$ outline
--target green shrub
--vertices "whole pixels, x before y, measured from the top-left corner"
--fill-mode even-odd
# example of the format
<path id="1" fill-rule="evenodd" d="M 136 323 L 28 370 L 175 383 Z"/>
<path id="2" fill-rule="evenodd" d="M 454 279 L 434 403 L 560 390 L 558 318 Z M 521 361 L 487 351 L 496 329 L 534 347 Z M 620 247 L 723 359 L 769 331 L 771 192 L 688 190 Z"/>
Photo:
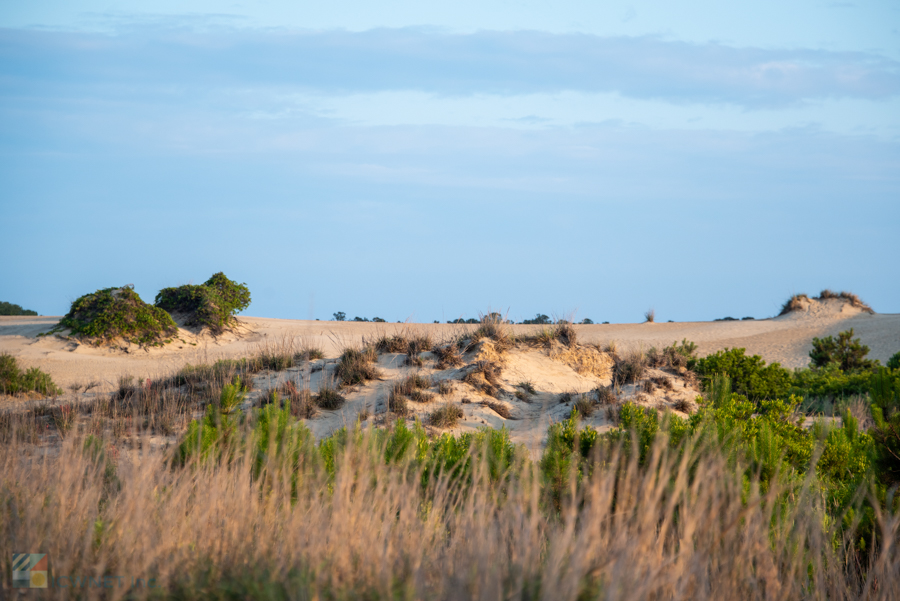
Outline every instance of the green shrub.
<path id="1" fill-rule="evenodd" d="M 52 331 L 58 331 L 65 327 L 75 336 L 97 344 L 120 339 L 140 345 L 160 346 L 171 341 L 171 338 L 177 334 L 177 327 L 170 315 L 160 308 L 144 303 L 131 285 L 118 288 L 107 288 L 82 296 L 72 303 L 70 310 Z"/>
<path id="2" fill-rule="evenodd" d="M 871 409 L 875 425 L 871 432 L 875 447 L 875 461 L 877 468 L 878 477 L 885 486 L 890 487 L 900 484 L 900 377 L 891 373 L 888 369 L 883 368 L 879 370 L 871 382 L 870 392 L 872 403 Z"/>
<path id="3" fill-rule="evenodd" d="M 701 377 L 705 385 L 717 374 L 725 375 L 730 379 L 735 393 L 743 395 L 754 401 L 787 396 L 790 390 L 791 380 L 791 373 L 776 363 L 767 365 L 759 355 L 746 356 L 743 347 L 724 350 L 706 357 L 689 361 L 688 366 L 696 371 Z"/>
<path id="4" fill-rule="evenodd" d="M 900 352 L 893 354 L 887 362 L 886 366 L 892 370 L 896 370 L 900 369 Z"/>
<path id="5" fill-rule="evenodd" d="M 860 370 L 849 372 L 843 372 L 837 364 L 831 363 L 822 368 L 808 369 L 796 369 L 792 375 L 791 394 L 808 398 L 825 398 L 838 399 L 856 395 L 863 395 L 867 393 L 870 386 L 870 382 L 874 372 L 870 370 Z"/>
<path id="6" fill-rule="evenodd" d="M 165 288 L 158 293 L 155 299 L 156 306 L 170 313 L 180 313 L 186 316 L 185 325 L 209 328 L 213 333 L 220 333 L 233 324 L 235 320 L 235 314 L 247 308 L 251 301 L 249 290 L 245 284 L 239 284 L 227 278 L 223 273 L 219 271 L 202 285 L 186 285 L 173 288 Z"/>
<path id="7" fill-rule="evenodd" d="M 813 348 L 809 354 L 812 364 L 817 367 L 823 367 L 833 364 L 839 366 L 841 370 L 846 371 L 865 369 L 869 369 L 875 366 L 876 362 L 865 358 L 870 350 L 868 346 L 862 345 L 859 338 L 855 339 L 852 338 L 854 332 L 852 328 L 850 330 L 839 333 L 836 340 L 829 336 L 821 339 L 813 338 Z"/>
<path id="8" fill-rule="evenodd" d="M 37 312 L 31 310 L 27 310 L 16 304 L 0 301 L 0 315 L 5 316 L 38 316 Z"/>
<path id="9" fill-rule="evenodd" d="M 45 396 L 53 396 L 62 394 L 62 389 L 55 385 L 50 375 L 35 367 L 30 368 L 24 372 L 19 367 L 15 357 L 7 353 L 1 353 L 0 358 L 0 394 L 12 395 L 29 392 L 36 392 Z"/>

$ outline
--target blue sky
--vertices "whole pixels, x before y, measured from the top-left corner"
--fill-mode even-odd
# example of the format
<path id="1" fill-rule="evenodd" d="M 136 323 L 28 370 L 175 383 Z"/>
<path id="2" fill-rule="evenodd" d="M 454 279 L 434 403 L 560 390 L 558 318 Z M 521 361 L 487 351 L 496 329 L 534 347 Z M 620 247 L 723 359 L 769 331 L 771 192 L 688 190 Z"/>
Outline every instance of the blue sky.
<path id="1" fill-rule="evenodd" d="M 333 312 L 395 320 L 440 321 L 494 309 L 520 321 L 537 313 L 620 322 L 638 321 L 651 306 L 662 321 L 773 315 L 787 295 L 830 288 L 852 290 L 881 312 L 900 312 L 896 251 L 900 220 L 900 5 L 889 2 L 643 2 L 208 2 L 174 2 L 100 1 L 5 3 L 0 6 L 0 156 L 0 298 L 48 314 L 63 314 L 75 297 L 98 288 L 132 283 L 147 301 L 162 287 L 202 281 L 217 270 L 251 286 L 253 316 L 329 319 Z"/>

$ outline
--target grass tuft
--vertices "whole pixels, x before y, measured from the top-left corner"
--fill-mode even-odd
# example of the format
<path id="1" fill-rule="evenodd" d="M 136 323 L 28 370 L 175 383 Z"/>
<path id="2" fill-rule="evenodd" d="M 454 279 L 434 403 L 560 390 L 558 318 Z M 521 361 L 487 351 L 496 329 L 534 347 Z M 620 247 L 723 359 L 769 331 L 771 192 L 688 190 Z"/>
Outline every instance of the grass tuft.
<path id="1" fill-rule="evenodd" d="M 381 377 L 381 372 L 374 364 L 377 359 L 377 354 L 374 347 L 369 346 L 362 348 L 349 348 L 345 349 L 339 360 L 334 373 L 339 382 L 341 387 L 351 386 Z"/>
<path id="2" fill-rule="evenodd" d="M 449 403 L 445 403 L 429 414 L 428 421 L 432 426 L 443 428 L 452 428 L 458 425 L 459 420 L 463 417 L 464 413 L 461 407 Z"/>

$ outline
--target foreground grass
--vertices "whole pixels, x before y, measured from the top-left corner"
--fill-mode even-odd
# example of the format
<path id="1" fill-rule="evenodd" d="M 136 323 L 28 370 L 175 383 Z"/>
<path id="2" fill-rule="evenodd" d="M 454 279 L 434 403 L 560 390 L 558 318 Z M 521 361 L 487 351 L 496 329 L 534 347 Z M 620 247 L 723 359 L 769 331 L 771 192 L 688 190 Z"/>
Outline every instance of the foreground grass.
<path id="1" fill-rule="evenodd" d="M 812 484 L 788 491 L 771 483 L 763 493 L 756 480 L 743 475 L 718 448 L 690 440 L 674 448 L 661 438 L 646 455 L 598 445 L 589 470 L 569 473 L 561 490 L 500 431 L 430 440 L 399 422 L 392 431 L 342 431 L 316 445 L 304 427 L 289 425 L 289 411 L 268 407 L 217 455 L 195 453 L 182 465 L 173 465 L 168 454 L 119 453 L 98 438 L 67 437 L 59 454 L 36 456 L 18 442 L 0 447 L 0 537 L 11 549 L 50 553 L 51 586 L 65 578 L 123 577 L 111 587 L 49 588 L 48 598 L 307 599 L 594 599 L 704 599 L 897 598 L 900 593 L 897 515 L 877 510 L 872 547 L 861 566 L 852 531 L 829 516 Z M 153 588 L 128 586 L 132 578 L 153 579 Z M 10 556 L 1 557 L 8 578 Z"/>

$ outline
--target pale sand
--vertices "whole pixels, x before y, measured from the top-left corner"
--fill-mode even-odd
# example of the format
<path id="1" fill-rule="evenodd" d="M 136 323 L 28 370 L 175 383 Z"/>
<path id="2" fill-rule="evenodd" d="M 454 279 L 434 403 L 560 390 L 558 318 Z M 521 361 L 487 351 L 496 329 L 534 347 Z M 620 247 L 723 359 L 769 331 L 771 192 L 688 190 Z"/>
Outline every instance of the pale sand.
<path id="1" fill-rule="evenodd" d="M 220 358 L 235 358 L 251 355 L 267 344 L 305 343 L 322 348 L 328 358 L 322 370 L 315 372 L 298 368 L 286 372 L 262 374 L 255 379 L 258 391 L 291 378 L 317 389 L 322 379 L 330 377 L 333 361 L 344 347 L 386 334 L 426 332 L 436 341 L 447 340 L 475 327 L 452 324 L 405 324 L 308 321 L 250 317 L 241 317 L 242 331 L 215 339 L 182 331 L 183 342 L 152 350 L 99 348 L 53 337 L 36 337 L 56 324 L 58 317 L 0 317 L 0 352 L 12 353 L 24 367 L 36 366 L 49 373 L 62 388 L 99 380 L 101 390 L 111 390 L 121 375 L 131 375 L 141 379 L 167 376 L 188 363 L 209 363 Z M 850 328 L 871 348 L 869 356 L 883 362 L 900 349 L 900 314 L 864 314 L 840 300 L 815 301 L 801 311 L 777 318 L 749 321 L 583 325 L 575 325 L 579 344 L 616 342 L 619 352 L 639 348 L 661 347 L 683 339 L 696 342 L 700 356 L 729 347 L 739 347 L 789 368 L 807 366 L 813 337 L 831 336 Z M 458 370 L 434 371 L 434 361 L 427 353 L 424 373 L 438 379 L 453 379 L 453 393 L 444 400 L 455 402 L 472 401 L 463 405 L 466 417 L 458 431 L 485 425 L 509 427 L 515 440 L 536 448 L 544 438 L 549 422 L 566 418 L 572 406 L 559 404 L 560 392 L 585 392 L 610 381 L 607 374 L 578 373 L 559 359 L 552 360 L 547 349 L 520 349 L 506 355 L 502 380 L 507 394 L 502 402 L 512 409 L 511 419 L 505 420 L 480 402 L 488 400 L 460 381 L 463 373 Z M 353 424 L 359 412 L 382 413 L 392 381 L 413 369 L 402 364 L 403 355 L 387 354 L 378 359 L 385 378 L 347 391 L 348 403 L 340 412 L 324 412 L 307 424 L 321 437 L 339 426 Z M 651 404 L 694 398 L 699 391 L 676 378 L 675 391 L 642 397 L 634 386 L 622 392 Z M 529 379 L 539 392 L 527 402 L 519 402 L 512 395 L 518 382 Z M 511 325 L 511 333 L 522 334 L 538 331 L 542 326 Z M 599 428 L 610 427 L 602 415 L 590 420 Z M 435 407 L 431 404 L 412 408 L 421 416 Z"/>

